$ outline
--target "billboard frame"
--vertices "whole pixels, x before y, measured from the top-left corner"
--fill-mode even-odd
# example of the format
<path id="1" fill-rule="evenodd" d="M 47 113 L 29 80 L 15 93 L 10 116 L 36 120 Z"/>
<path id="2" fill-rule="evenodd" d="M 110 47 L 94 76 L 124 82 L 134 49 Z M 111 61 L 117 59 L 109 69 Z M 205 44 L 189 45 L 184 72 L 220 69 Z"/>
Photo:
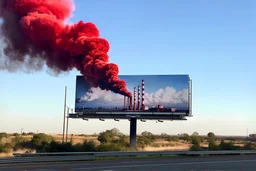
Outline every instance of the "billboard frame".
<path id="1" fill-rule="evenodd" d="M 72 118 L 89 119 L 125 119 L 136 118 L 146 120 L 160 120 L 158 119 L 165 120 L 187 120 L 186 117 L 192 117 L 192 80 L 188 74 L 180 74 L 183 75 L 187 75 L 188 77 L 188 109 L 189 109 L 188 113 L 184 112 L 178 112 L 180 113 L 174 112 L 158 112 L 138 111 L 115 111 L 117 112 L 111 111 L 107 112 L 107 111 L 88 111 L 76 112 L 71 114 L 70 113 L 68 117 Z M 164 77 L 164 74 L 160 75 Z M 82 75 L 76 75 L 78 76 L 76 77 L 80 76 Z M 126 75 L 121 75 L 124 76 L 128 76 Z M 168 76 L 167 73 L 166 76 Z M 133 75 L 128 75 L 131 76 Z"/>

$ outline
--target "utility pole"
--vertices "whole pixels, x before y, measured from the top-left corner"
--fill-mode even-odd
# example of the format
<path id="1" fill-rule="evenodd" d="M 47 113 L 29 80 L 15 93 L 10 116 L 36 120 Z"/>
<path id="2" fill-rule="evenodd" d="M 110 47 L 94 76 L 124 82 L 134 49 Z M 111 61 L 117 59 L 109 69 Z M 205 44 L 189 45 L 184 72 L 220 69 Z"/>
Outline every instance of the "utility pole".
<path id="1" fill-rule="evenodd" d="M 64 105 L 64 112 L 63 125 L 63 130 L 62 143 L 64 143 L 65 127 L 66 113 L 66 105 L 67 91 L 67 86 L 65 86 L 65 92 Z"/>
<path id="2" fill-rule="evenodd" d="M 69 121 L 68 123 L 69 119 L 67 115 L 67 119 L 66 130 L 66 144 L 68 140 L 68 129 Z M 68 111 L 68 115 L 69 115 L 69 111 L 70 109 L 71 108 L 67 107 Z"/>

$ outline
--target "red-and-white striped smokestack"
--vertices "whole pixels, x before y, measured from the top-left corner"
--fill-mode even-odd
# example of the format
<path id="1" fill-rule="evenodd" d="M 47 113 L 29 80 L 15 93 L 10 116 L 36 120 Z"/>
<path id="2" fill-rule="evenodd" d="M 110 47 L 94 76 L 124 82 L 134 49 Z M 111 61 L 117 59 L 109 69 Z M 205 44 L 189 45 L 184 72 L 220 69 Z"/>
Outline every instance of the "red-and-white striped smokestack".
<path id="1" fill-rule="evenodd" d="M 134 101 L 133 110 L 136 110 L 136 87 L 134 87 Z"/>
<path id="2" fill-rule="evenodd" d="M 129 109 L 130 104 L 129 97 L 125 97 L 127 98 L 126 107 L 126 109 Z"/>
<path id="3" fill-rule="evenodd" d="M 140 110 L 141 108 L 140 105 L 140 86 L 138 86 L 138 105 L 137 110 L 141 111 Z"/>
<path id="4" fill-rule="evenodd" d="M 144 101 L 144 93 L 145 87 L 144 86 L 145 84 L 143 79 L 142 81 L 142 110 L 146 109 L 145 108 Z"/>
<path id="5" fill-rule="evenodd" d="M 132 110 L 132 97 L 129 98 L 130 101 L 129 106 L 130 104 L 129 109 Z"/>
<path id="6" fill-rule="evenodd" d="M 126 109 L 126 96 L 124 96 L 124 109 Z"/>

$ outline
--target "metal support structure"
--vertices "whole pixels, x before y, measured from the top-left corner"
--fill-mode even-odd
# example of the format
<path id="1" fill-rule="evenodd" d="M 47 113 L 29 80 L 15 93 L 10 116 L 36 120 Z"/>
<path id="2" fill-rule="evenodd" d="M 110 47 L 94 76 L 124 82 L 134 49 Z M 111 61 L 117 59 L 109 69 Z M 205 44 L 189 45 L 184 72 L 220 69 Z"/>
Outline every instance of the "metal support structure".
<path id="1" fill-rule="evenodd" d="M 67 115 L 67 119 L 66 130 L 66 144 L 68 141 L 68 133 L 69 119 Z M 67 106 L 68 110 L 68 114 L 69 116 L 69 112 L 70 108 L 68 107 Z"/>
<path id="2" fill-rule="evenodd" d="M 65 92 L 64 105 L 64 112 L 63 125 L 63 130 L 62 143 L 64 143 L 65 130 L 65 126 L 66 114 L 66 105 L 67 91 L 67 86 L 65 86 Z"/>
<path id="3" fill-rule="evenodd" d="M 189 115 L 192 115 L 192 81 L 189 77 L 189 84 L 188 82 L 189 92 L 188 96 L 190 97 L 188 97 L 189 99 L 188 98 L 189 102 L 188 104 L 189 104 L 188 108 L 189 106 Z"/>
<path id="4" fill-rule="evenodd" d="M 130 147 L 135 148 L 136 148 L 136 140 L 137 126 L 137 118 L 131 118 L 130 121 Z"/>

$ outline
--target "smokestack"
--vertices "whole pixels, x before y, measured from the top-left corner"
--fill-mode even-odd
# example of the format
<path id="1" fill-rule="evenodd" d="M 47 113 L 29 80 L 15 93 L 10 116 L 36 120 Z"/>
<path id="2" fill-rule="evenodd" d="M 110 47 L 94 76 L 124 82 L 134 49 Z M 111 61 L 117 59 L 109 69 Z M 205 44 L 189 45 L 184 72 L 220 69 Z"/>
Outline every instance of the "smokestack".
<path id="1" fill-rule="evenodd" d="M 142 80 L 142 110 L 146 109 L 145 108 L 144 101 L 144 80 Z"/>
<path id="2" fill-rule="evenodd" d="M 136 87 L 134 87 L 134 104 L 133 109 L 135 112 L 136 108 Z"/>
<path id="3" fill-rule="evenodd" d="M 126 106 L 127 104 L 126 109 L 129 109 L 130 104 L 129 99 L 129 97 L 127 97 L 127 99 Z"/>
<path id="4" fill-rule="evenodd" d="M 126 109 L 126 96 L 124 96 L 124 109 Z"/>
<path id="5" fill-rule="evenodd" d="M 138 86 L 138 107 L 137 109 L 139 112 L 141 107 L 140 106 L 140 86 Z"/>
<path id="6" fill-rule="evenodd" d="M 129 107 L 131 111 L 132 109 L 132 97 L 129 98 L 130 102 L 130 106 Z"/>

